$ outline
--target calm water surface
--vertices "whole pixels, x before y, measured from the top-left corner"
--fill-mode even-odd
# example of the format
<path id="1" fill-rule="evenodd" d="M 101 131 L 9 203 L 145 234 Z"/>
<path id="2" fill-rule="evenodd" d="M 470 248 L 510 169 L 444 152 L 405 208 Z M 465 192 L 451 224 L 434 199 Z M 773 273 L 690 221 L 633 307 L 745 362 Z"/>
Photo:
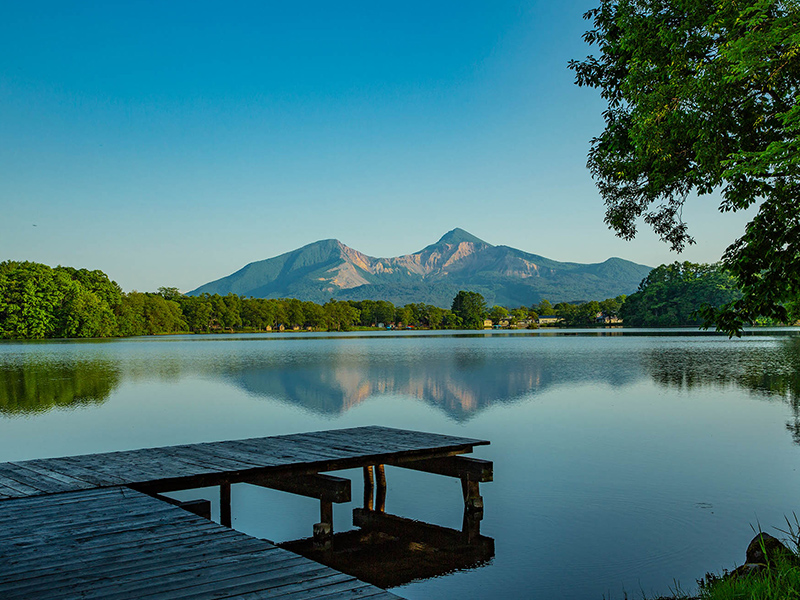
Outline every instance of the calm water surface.
<path id="1" fill-rule="evenodd" d="M 666 593 L 678 582 L 688 591 L 704 573 L 740 565 L 754 526 L 775 533 L 800 506 L 800 337 L 789 331 L 767 330 L 735 340 L 690 331 L 536 332 L 500 333 L 189 336 L 84 342 L 0 343 L 0 462 L 376 424 L 487 439 L 493 444 L 477 448 L 474 456 L 494 461 L 494 482 L 481 485 L 486 507 L 482 533 L 495 539 L 496 554 L 488 565 L 400 586 L 392 591 L 405 598 L 609 598 Z M 234 528 L 279 542 L 307 536 L 319 513 L 316 501 L 240 484 L 233 488 Z M 460 485 L 452 479 L 387 467 L 389 512 L 453 528 L 461 527 Z M 335 506 L 335 528 L 340 531 L 351 528 L 350 506 Z M 360 473 L 343 472 L 354 479 L 353 498 L 360 497 Z M 213 489 L 182 494 L 215 498 Z"/>

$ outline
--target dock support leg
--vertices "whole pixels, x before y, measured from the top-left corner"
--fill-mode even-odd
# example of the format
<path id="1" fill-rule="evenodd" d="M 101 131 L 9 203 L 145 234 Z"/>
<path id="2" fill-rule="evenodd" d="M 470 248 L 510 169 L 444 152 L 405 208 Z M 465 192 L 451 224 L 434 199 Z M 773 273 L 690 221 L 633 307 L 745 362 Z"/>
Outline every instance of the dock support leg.
<path id="1" fill-rule="evenodd" d="M 385 468 L 383 464 L 375 465 L 376 485 L 377 483 L 376 496 L 376 510 L 379 512 L 385 512 L 386 491 L 387 491 L 385 472 Z"/>
<path id="2" fill-rule="evenodd" d="M 371 465 L 363 467 L 364 487 L 364 508 L 368 510 L 372 510 L 374 505 L 373 503 L 374 493 L 374 479 L 372 467 Z"/>
<path id="3" fill-rule="evenodd" d="M 327 500 L 320 500 L 320 523 L 315 524 L 313 530 L 313 537 L 315 546 L 327 549 L 331 547 L 333 535 L 333 513 L 332 502 Z"/>
<path id="4" fill-rule="evenodd" d="M 231 486 L 228 482 L 220 484 L 220 524 L 229 528 L 232 526 L 231 505 Z"/>
<path id="5" fill-rule="evenodd" d="M 461 481 L 464 500 L 464 514 L 462 531 L 468 543 L 476 539 L 480 536 L 480 523 L 483 518 L 483 499 L 480 495 L 479 490 L 479 482 L 470 480 L 469 477 L 462 477 Z"/>

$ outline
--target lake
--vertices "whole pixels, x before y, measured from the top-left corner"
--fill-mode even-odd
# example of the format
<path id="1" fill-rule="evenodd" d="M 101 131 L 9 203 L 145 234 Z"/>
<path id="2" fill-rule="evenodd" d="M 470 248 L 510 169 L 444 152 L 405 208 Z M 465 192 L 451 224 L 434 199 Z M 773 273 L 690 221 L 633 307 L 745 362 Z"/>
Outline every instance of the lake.
<path id="1" fill-rule="evenodd" d="M 495 540 L 494 558 L 479 566 L 401 585 L 391 591 L 405 598 L 618 598 L 669 593 L 677 581 L 688 592 L 703 574 L 742 564 L 746 545 L 759 527 L 776 535 L 800 508 L 800 338 L 796 329 L 753 330 L 739 340 L 691 330 L 611 330 L 497 332 L 397 332 L 183 336 L 84 341 L 0 342 L 0 462 L 377 424 L 491 440 L 472 456 L 494 461 L 494 482 L 480 485 L 486 509 L 481 532 Z M 307 537 L 319 516 L 318 502 L 243 484 L 232 486 L 234 528 L 278 542 Z M 461 488 L 456 480 L 387 466 L 387 512 L 456 529 L 461 528 Z M 334 507 L 336 531 L 351 529 L 353 503 Z M 360 471 L 336 473 L 353 479 L 353 499 L 360 498 Z M 217 499 L 214 489 L 174 495 Z"/>

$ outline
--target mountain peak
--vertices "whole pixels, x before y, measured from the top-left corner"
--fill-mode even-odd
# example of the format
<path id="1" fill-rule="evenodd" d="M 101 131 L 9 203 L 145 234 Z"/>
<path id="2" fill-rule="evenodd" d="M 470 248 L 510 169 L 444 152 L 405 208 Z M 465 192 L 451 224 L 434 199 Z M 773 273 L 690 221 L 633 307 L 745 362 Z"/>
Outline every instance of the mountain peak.
<path id="1" fill-rule="evenodd" d="M 469 242 L 477 244 L 483 244 L 489 246 L 487 243 L 466 231 L 460 228 L 456 228 L 443 235 L 437 243 L 438 244 L 446 243 L 449 244 L 459 244 L 463 242 Z"/>
<path id="2" fill-rule="evenodd" d="M 237 272 L 193 290 L 190 295 L 232 293 L 260 298 L 294 298 L 322 303 L 332 298 L 343 300 L 382 299 L 399 305 L 418 302 L 431 303 L 441 307 L 449 306 L 459 289 L 482 293 L 489 304 L 508 306 L 528 306 L 544 298 L 554 303 L 578 298 L 599 300 L 633 292 L 651 268 L 615 259 L 598 264 L 563 263 L 501 245 L 491 245 L 460 228 L 455 228 L 421 251 L 395 258 L 372 258 L 334 239 L 321 240 L 275 257 L 248 264 Z"/>

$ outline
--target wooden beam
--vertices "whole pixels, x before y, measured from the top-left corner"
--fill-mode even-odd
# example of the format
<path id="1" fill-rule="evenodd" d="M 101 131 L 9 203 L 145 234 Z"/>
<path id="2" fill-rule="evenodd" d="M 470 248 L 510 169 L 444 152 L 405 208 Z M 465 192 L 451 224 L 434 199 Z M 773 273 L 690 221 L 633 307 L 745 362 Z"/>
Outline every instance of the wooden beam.
<path id="1" fill-rule="evenodd" d="M 205 518 L 211 520 L 211 502 L 206 499 L 196 499 L 183 501 L 158 494 L 154 494 L 153 497 L 172 505 L 177 506 L 189 512 Z"/>
<path id="2" fill-rule="evenodd" d="M 189 512 L 206 519 L 211 520 L 211 502 L 206 499 L 197 499 L 180 502 L 177 506 Z"/>
<path id="3" fill-rule="evenodd" d="M 243 482 L 262 487 L 279 490 L 328 502 L 339 503 L 349 502 L 351 498 L 351 480 L 339 477 L 316 473 L 318 474 L 274 475 L 265 474 L 252 477 Z"/>
<path id="4" fill-rule="evenodd" d="M 421 471 L 479 482 L 491 482 L 493 478 L 493 465 L 491 461 L 461 456 L 451 456 L 440 458 L 414 459 L 401 458 L 390 463 L 396 466 Z"/>

